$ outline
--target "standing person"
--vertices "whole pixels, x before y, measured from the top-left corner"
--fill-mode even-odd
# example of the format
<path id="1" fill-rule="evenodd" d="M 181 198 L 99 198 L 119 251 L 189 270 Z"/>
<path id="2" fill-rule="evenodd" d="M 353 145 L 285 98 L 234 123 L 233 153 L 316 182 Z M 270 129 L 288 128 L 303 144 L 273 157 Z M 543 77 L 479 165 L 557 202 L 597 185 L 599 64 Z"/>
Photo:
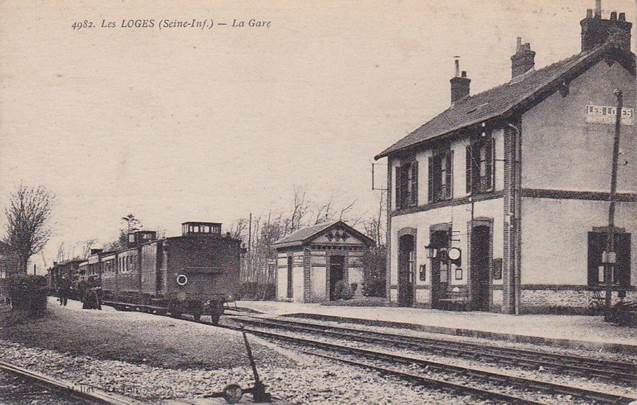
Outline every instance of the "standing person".
<path id="1" fill-rule="evenodd" d="M 80 301 L 83 303 L 83 307 L 85 310 L 86 306 L 86 296 L 88 288 L 87 282 L 83 276 L 82 277 L 78 284 L 78 293 Z"/>
<path id="2" fill-rule="evenodd" d="M 67 277 L 63 276 L 61 280 L 59 292 L 60 299 L 60 303 L 63 307 L 67 305 L 69 291 L 70 287 L 70 283 Z"/>

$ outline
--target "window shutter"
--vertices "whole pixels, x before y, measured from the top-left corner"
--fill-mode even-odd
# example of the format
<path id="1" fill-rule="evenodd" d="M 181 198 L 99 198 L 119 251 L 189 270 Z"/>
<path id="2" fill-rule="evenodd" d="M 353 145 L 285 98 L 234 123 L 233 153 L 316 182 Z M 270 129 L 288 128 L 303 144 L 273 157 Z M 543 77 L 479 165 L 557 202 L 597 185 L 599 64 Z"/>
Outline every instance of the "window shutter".
<path id="1" fill-rule="evenodd" d="M 401 188 L 401 168 L 399 165 L 397 168 L 396 166 L 395 185 L 395 209 L 400 209 L 401 207 L 401 192 L 400 194 Z"/>
<path id="2" fill-rule="evenodd" d="M 630 282 L 631 270 L 630 266 L 631 260 L 631 233 L 622 233 L 620 234 L 615 234 L 615 249 L 617 253 L 617 261 L 615 268 L 616 279 L 619 283 L 621 287 L 630 287 Z"/>
<path id="3" fill-rule="evenodd" d="M 466 193 L 468 194 L 472 194 L 472 165 L 473 167 L 472 160 L 472 150 L 471 146 L 467 146 L 466 149 Z"/>
<path id="4" fill-rule="evenodd" d="M 486 156 L 486 171 L 485 175 L 489 181 L 488 185 L 488 189 L 492 188 L 494 184 L 494 171 L 495 173 L 494 166 L 495 144 L 494 139 L 490 137 L 486 146 L 488 148 L 488 152 Z"/>
<path id="5" fill-rule="evenodd" d="M 446 198 L 451 198 L 453 195 L 453 175 L 452 171 L 453 165 L 453 151 L 451 151 L 446 154 L 446 162 L 445 162 L 447 170 L 446 169 L 447 182 L 446 180 L 447 188 Z"/>
<path id="6" fill-rule="evenodd" d="M 434 199 L 434 185 L 433 183 L 434 177 L 433 158 L 429 156 L 428 161 L 428 202 L 432 202 Z"/>
<path id="7" fill-rule="evenodd" d="M 603 248 L 603 242 L 602 240 L 605 235 L 600 233 L 594 232 L 588 232 L 588 286 L 597 286 L 600 280 L 598 278 L 598 268 L 601 264 L 601 256 Z"/>
<path id="8" fill-rule="evenodd" d="M 417 205 L 418 203 L 418 163 L 419 162 L 415 161 L 411 163 L 411 168 L 412 174 L 411 179 L 412 183 L 411 188 L 411 204 L 413 205 Z"/>

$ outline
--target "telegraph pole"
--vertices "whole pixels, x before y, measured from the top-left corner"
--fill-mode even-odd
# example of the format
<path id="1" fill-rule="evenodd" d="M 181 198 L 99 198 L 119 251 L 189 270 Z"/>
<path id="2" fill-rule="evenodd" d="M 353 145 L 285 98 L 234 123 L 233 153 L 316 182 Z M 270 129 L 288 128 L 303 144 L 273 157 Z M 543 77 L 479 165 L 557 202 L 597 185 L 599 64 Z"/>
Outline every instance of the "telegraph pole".
<path id="1" fill-rule="evenodd" d="M 623 106 L 623 95 L 621 90 L 617 89 L 614 92 L 617 99 L 617 104 L 614 139 L 613 150 L 610 195 L 609 197 L 610 201 L 608 219 L 609 226 L 608 232 L 607 249 L 605 261 L 605 285 L 606 289 L 605 296 L 605 306 L 607 311 L 611 310 L 612 298 L 612 292 L 613 276 L 616 259 L 614 241 L 615 230 L 614 227 L 615 205 L 616 194 L 618 161 L 620 137 L 621 119 L 621 113 Z"/>
<path id="2" fill-rule="evenodd" d="M 249 270 L 248 268 L 249 279 L 245 281 L 247 281 L 251 282 L 255 280 L 253 280 L 252 257 L 252 214 L 250 211 L 249 215 L 249 219 L 248 240 L 248 252 L 247 256 L 248 258 L 248 262 Z"/>

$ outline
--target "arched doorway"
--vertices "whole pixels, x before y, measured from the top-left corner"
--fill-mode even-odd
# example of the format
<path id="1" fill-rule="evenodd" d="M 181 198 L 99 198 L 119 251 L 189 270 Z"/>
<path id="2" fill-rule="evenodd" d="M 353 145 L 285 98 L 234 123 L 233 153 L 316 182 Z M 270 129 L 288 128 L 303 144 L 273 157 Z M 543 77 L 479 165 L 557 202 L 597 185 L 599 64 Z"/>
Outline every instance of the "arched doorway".
<path id="1" fill-rule="evenodd" d="M 475 310 L 482 311 L 489 311 L 490 301 L 490 280 L 491 242 L 490 227 L 487 225 L 477 225 L 472 228 L 471 235 L 471 257 L 470 264 L 472 295 L 472 305 Z"/>
<path id="2" fill-rule="evenodd" d="M 415 244 L 415 235 L 407 234 L 399 238 L 398 278 L 398 302 L 399 306 L 413 306 L 414 302 L 414 294 Z"/>
<path id="3" fill-rule="evenodd" d="M 436 254 L 431 260 L 431 295 L 432 308 L 437 309 L 444 309 L 443 300 L 447 299 L 448 289 L 451 275 L 449 269 L 449 263 L 445 255 Z M 449 231 L 446 229 L 431 230 L 429 247 L 437 250 L 449 248 Z"/>

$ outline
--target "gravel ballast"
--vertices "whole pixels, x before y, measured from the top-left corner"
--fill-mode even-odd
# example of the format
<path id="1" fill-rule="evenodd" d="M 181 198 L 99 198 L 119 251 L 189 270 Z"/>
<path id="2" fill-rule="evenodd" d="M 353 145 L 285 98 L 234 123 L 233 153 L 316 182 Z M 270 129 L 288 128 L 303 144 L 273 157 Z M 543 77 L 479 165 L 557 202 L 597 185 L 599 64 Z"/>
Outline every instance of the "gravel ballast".
<path id="1" fill-rule="evenodd" d="M 141 313 L 116 312 L 107 308 L 103 311 L 81 310 L 76 303 L 70 303 L 69 307 L 61 308 L 53 302 L 49 304 L 49 317 L 3 325 L 0 331 L 0 358 L 10 363 L 75 383 L 121 394 L 148 403 L 158 403 L 162 400 L 194 398 L 222 390 L 227 384 L 236 383 L 246 389 L 254 383 L 241 333 L 198 323 Z M 291 404 L 408 404 L 486 403 L 477 399 L 458 396 L 414 385 L 368 371 L 287 350 L 249 335 L 260 377 L 274 397 Z"/>

